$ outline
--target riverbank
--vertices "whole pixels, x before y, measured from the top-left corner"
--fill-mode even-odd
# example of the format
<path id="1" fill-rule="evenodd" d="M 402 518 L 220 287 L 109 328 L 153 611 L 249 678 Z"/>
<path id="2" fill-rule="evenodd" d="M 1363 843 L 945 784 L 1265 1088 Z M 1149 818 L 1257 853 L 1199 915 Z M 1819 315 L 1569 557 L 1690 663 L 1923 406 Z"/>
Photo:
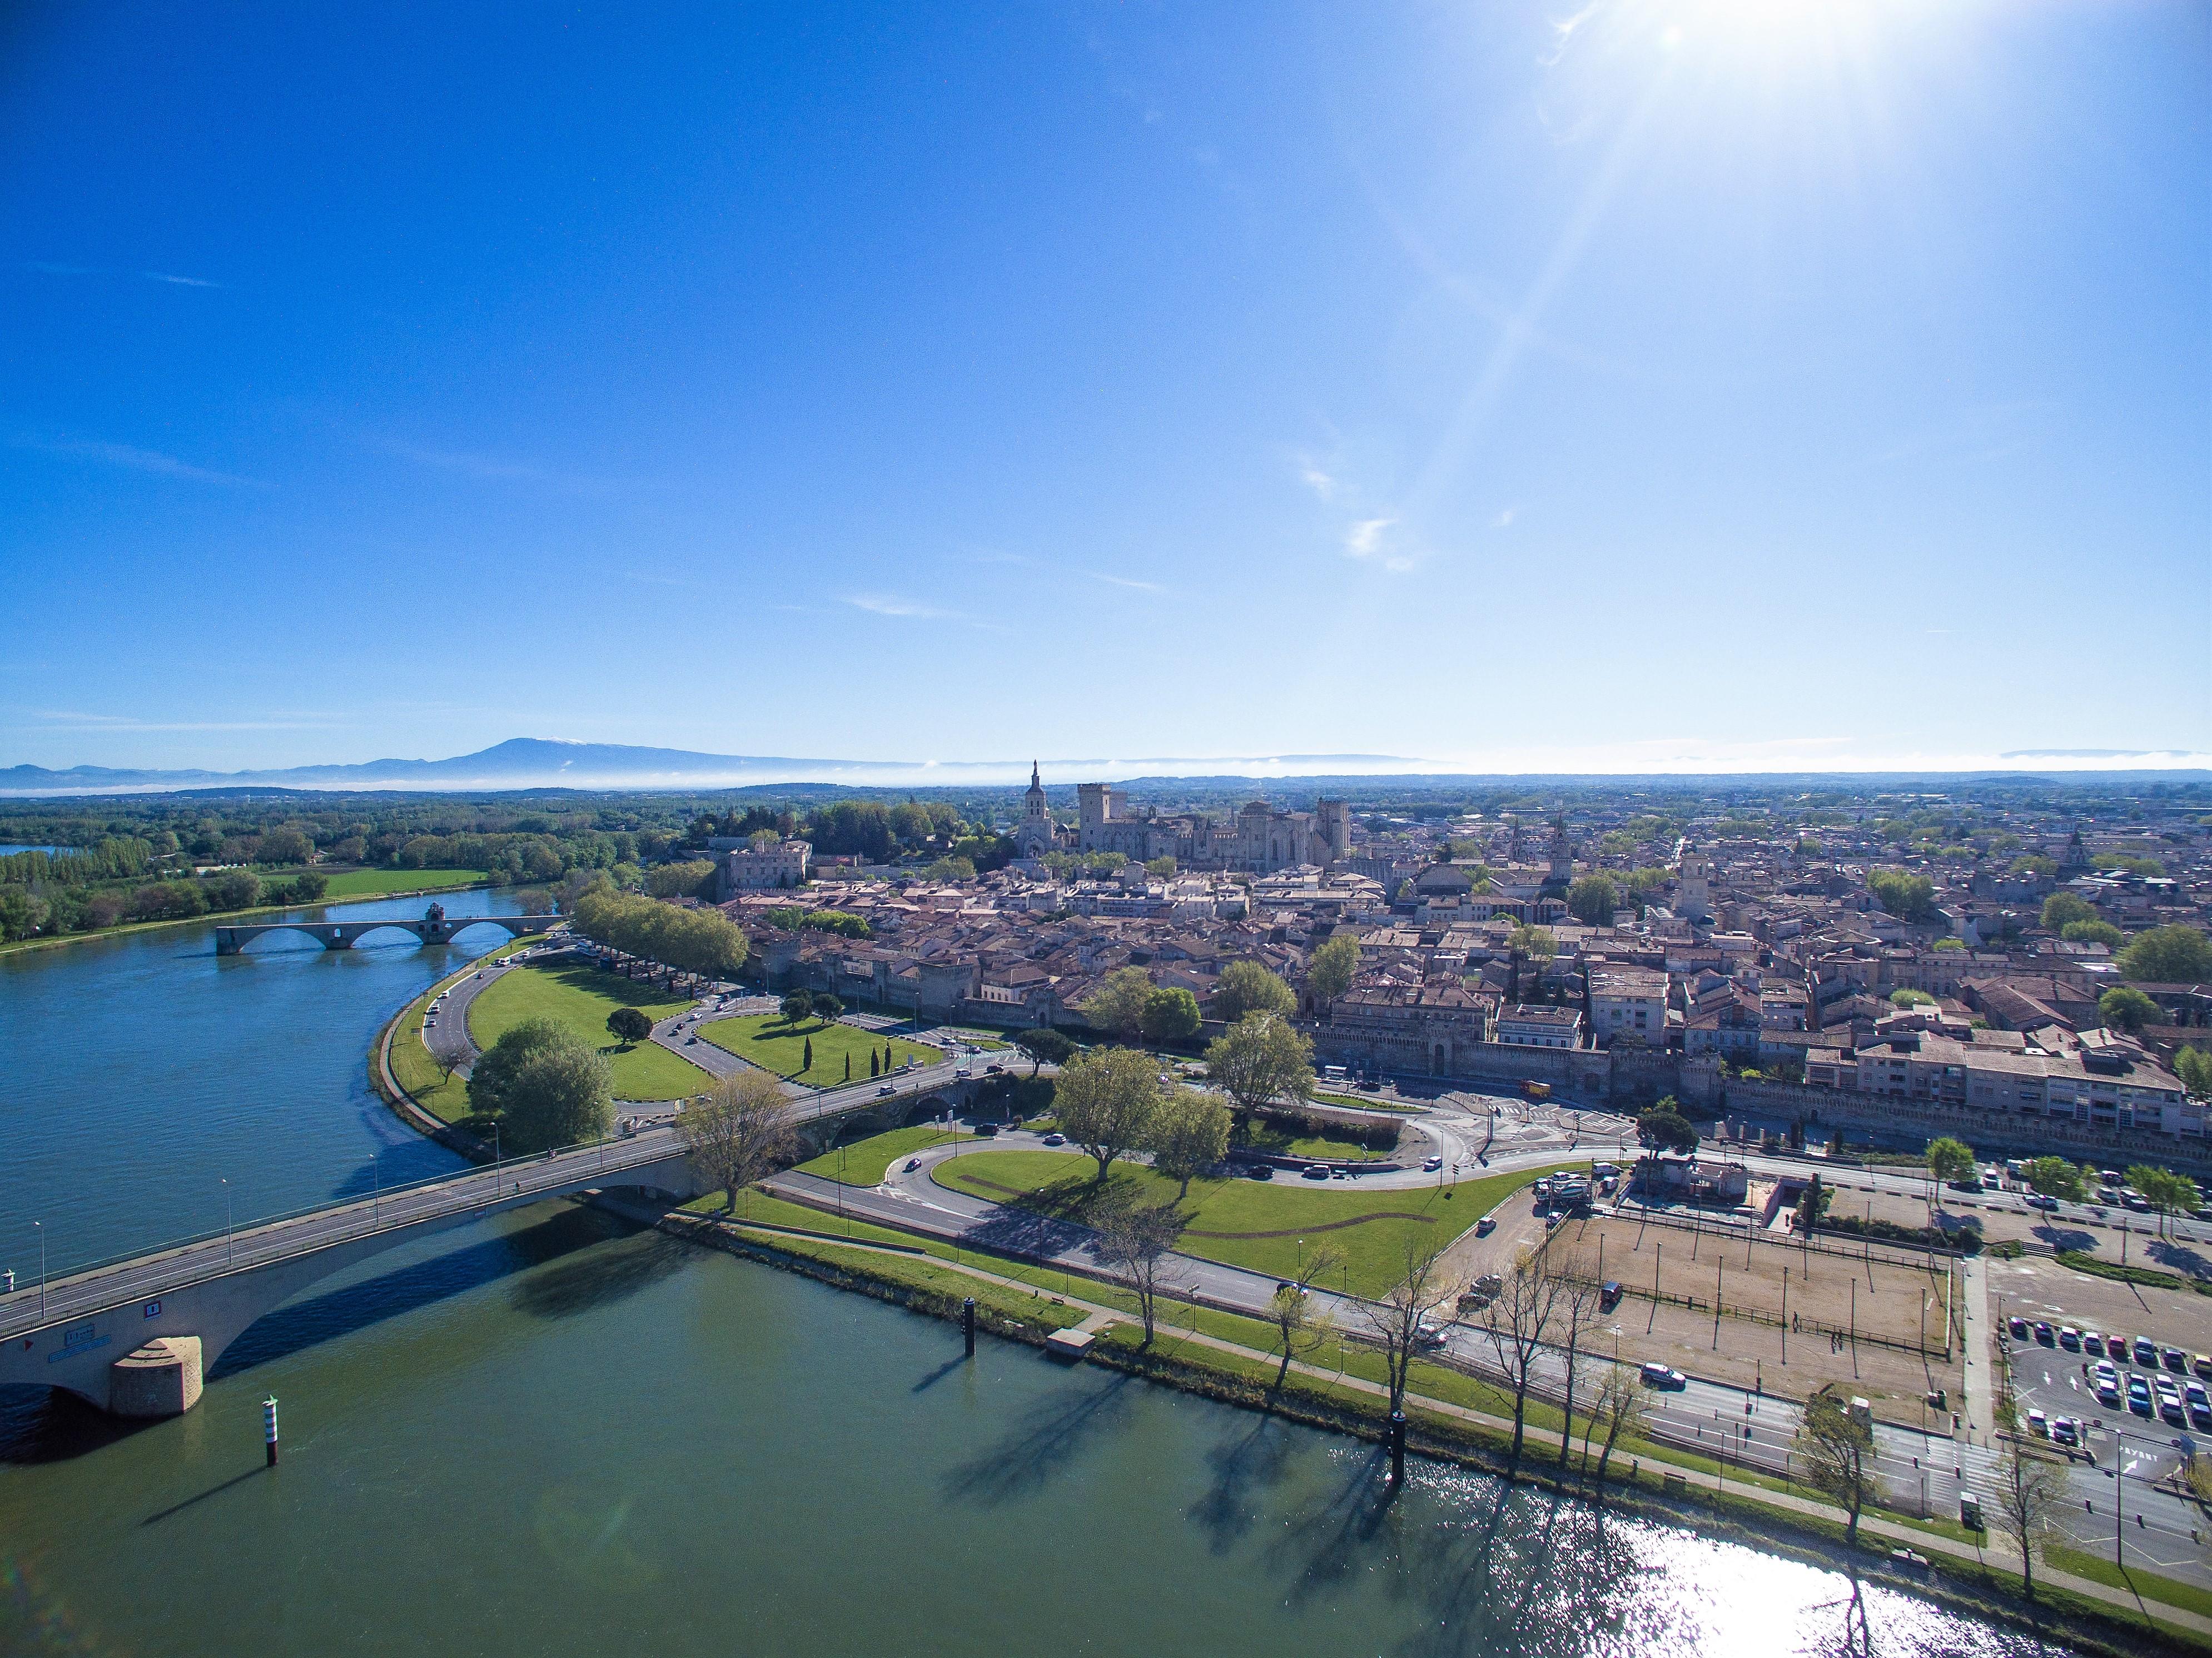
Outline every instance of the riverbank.
<path id="1" fill-rule="evenodd" d="M 477 1161 L 489 1155 L 489 1148 L 458 1126 L 471 1114 L 466 1101 L 465 1079 L 447 1074 L 421 1041 L 421 1019 L 429 1002 L 483 967 L 543 941 L 537 938 L 521 938 L 470 962 L 437 981 L 390 1017 L 379 1029 L 368 1055 L 368 1078 L 372 1089 L 407 1127 Z"/>
<path id="2" fill-rule="evenodd" d="M 126 923 L 110 927 L 0 942 L 0 957 L 82 942 L 111 939 L 186 926 L 249 923 L 295 911 L 337 904 L 447 896 L 458 891 L 491 890 L 497 884 L 487 878 L 466 883 L 400 890 L 325 895 L 311 902 L 255 906 L 234 911 L 210 912 L 198 915 Z"/>
<path id="3" fill-rule="evenodd" d="M 1637 1440 L 1616 1450 L 1601 1491 L 1586 1490 L 1589 1450 L 1570 1448 L 1568 1472 L 1537 1466 L 1559 1451 L 1558 1410 L 1530 1410 L 1527 1455 L 1516 1467 L 1509 1458 L 1511 1421 L 1465 1404 L 1422 1393 L 1420 1376 L 1407 1398 L 1409 1448 L 1564 1497 L 1648 1515 L 1826 1568 L 1881 1580 L 1948 1606 L 2049 1638 L 2059 1631 L 2081 1651 L 2137 1651 L 2142 1637 L 2212 1650 L 2212 1619 L 2157 1600 L 2159 1583 L 2137 1572 L 2145 1609 L 2123 1590 L 2044 1566 L 2033 1604 L 2020 1595 L 2018 1572 L 1989 1563 L 1989 1551 L 1961 1543 L 1959 1528 L 1869 1509 L 1860 1528 L 1881 1552 L 1851 1554 L 1844 1548 L 1844 1515 L 1825 1501 L 1670 1448 Z M 1282 1354 L 1251 1344 L 1267 1332 L 1258 1321 L 1182 1303 L 1164 1310 L 1152 1348 L 1139 1348 L 1133 1297 L 1111 1284 L 1088 1280 L 1079 1297 L 1067 1275 L 990 1256 L 949 1261 L 927 1241 L 905 1242 L 884 1228 L 860 1225 L 855 1238 L 778 1221 L 678 1212 L 661 1218 L 663 1230 L 953 1322 L 971 1295 L 983 1328 L 1038 1348 L 1057 1330 L 1084 1325 L 1097 1336 L 1089 1357 L 1107 1366 L 1207 1398 L 1372 1442 L 1387 1436 L 1387 1393 L 1379 1382 L 1292 1360 L 1285 1386 L 1273 1387 Z M 1926 1579 L 1887 1560 L 1891 1545 L 1938 1557 L 1942 1575 Z M 1188 1315 L 1188 1328 L 1167 1321 Z"/>

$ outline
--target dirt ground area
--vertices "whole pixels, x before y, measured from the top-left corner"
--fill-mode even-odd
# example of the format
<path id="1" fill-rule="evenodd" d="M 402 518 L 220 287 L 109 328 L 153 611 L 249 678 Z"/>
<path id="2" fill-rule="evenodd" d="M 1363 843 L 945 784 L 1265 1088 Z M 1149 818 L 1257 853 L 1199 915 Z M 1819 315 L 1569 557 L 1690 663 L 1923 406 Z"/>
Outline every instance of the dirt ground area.
<path id="1" fill-rule="evenodd" d="M 2027 1256 L 2016 1260 L 1989 1262 L 1988 1294 L 1993 1331 L 2005 1316 L 2016 1315 L 2132 1338 L 2138 1335 L 2193 1353 L 2212 1351 L 2212 1299 L 2187 1290 L 2177 1291 L 2115 1282 L 2073 1271 L 2047 1257 Z"/>
<path id="2" fill-rule="evenodd" d="M 1625 1297 L 1601 1328 L 1625 1361 L 1656 1360 L 1709 1379 L 1799 1398 L 1832 1380 L 1869 1399 L 1881 1418 L 1909 1426 L 1948 1426 L 1923 1407 L 1925 1394 L 1940 1388 L 1959 1405 L 1965 1357 L 1954 1327 L 1951 1358 L 1943 1358 L 1946 1281 L 1954 1297 L 1960 1292 L 1958 1275 L 1940 1260 L 1931 1274 L 1923 1255 L 1874 1247 L 1861 1256 L 1803 1252 L 1788 1235 L 1641 1224 L 1634 1218 L 1601 1216 L 1564 1223 L 1553 1248 L 1577 1251 L 1592 1277 L 1622 1282 Z M 1543 1238 L 1543 1223 L 1524 1202 L 1501 1212 L 1498 1228 L 1487 1240 L 1462 1237 L 1447 1263 L 1455 1279 L 1508 1270 L 1517 1249 Z M 1753 1309 L 1781 1319 L 1785 1272 L 1794 1329 L 1727 1314 L 1729 1308 Z M 1926 1343 L 1926 1356 L 1867 1339 L 1848 1340 L 1855 1314 L 1860 1335 Z M 1696 1299 L 1696 1309 L 1650 1297 L 1656 1275 L 1662 1295 Z M 1712 1310 L 1717 1276 L 1723 1314 L 1717 1330 Z M 1821 1327 L 1846 1333 L 1838 1344 Z"/>

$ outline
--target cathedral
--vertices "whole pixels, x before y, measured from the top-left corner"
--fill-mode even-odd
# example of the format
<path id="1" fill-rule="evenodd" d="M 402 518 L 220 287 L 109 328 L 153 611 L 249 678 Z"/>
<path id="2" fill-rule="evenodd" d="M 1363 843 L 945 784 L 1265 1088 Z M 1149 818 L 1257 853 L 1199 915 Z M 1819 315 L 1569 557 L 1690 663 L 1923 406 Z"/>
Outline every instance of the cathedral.
<path id="1" fill-rule="evenodd" d="M 1321 798 L 1311 812 L 1275 809 L 1264 800 L 1251 801 L 1224 824 L 1204 814 L 1170 816 L 1131 812 L 1126 792 L 1105 782 L 1079 785 L 1079 821 L 1073 841 L 1075 851 L 1115 853 L 1141 861 L 1173 856 L 1180 867 L 1266 873 L 1301 865 L 1328 866 L 1350 855 L 1350 817 L 1346 801 Z M 1023 857 L 1036 857 L 1067 841 L 1051 818 L 1035 762 L 1015 841 Z"/>

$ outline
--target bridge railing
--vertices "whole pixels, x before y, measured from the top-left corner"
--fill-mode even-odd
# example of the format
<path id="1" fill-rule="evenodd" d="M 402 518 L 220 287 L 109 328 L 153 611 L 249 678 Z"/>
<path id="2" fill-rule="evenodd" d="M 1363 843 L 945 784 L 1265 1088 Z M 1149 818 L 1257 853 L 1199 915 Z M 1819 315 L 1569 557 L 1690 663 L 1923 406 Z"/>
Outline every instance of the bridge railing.
<path id="1" fill-rule="evenodd" d="M 349 1236 L 365 1236 L 392 1225 L 412 1224 L 424 1218 L 420 1210 L 384 1218 L 384 1206 L 394 1205 L 404 1211 L 410 1198 L 442 1187 L 461 1188 L 489 1179 L 499 1182 L 481 1201 L 485 1207 L 497 1201 L 512 1169 L 572 1167 L 598 1153 L 594 1168 L 617 1171 L 641 1163 L 660 1162 L 681 1148 L 681 1142 L 611 1134 L 556 1149 L 550 1158 L 544 1151 L 471 1165 L 398 1184 L 374 1186 L 371 1191 L 244 1219 L 237 1223 L 85 1261 L 66 1263 L 47 1275 L 48 1287 L 120 1267 L 314 1217 L 358 1208 L 368 1216 L 370 1224 Z M 36 1300 L 40 1284 L 17 1271 L 15 1294 L 0 1297 L 0 1310 L 19 1305 L 27 1295 Z M 610 1159 L 610 1149 L 620 1147 L 624 1152 Z"/>

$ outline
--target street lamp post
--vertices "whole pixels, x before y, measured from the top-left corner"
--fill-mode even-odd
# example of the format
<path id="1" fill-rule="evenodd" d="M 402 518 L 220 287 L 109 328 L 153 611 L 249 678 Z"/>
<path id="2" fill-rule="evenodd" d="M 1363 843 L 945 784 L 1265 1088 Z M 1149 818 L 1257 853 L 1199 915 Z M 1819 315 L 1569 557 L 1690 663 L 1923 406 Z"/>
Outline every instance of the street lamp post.
<path id="1" fill-rule="evenodd" d="M 234 1230 L 232 1198 L 228 1177 L 224 1177 L 222 1181 L 226 1202 L 227 1269 L 234 1263 Z"/>
<path id="2" fill-rule="evenodd" d="M 380 1146 L 373 1152 L 373 1187 L 372 1223 L 373 1228 L 380 1224 Z"/>
<path id="3" fill-rule="evenodd" d="M 33 1221 L 33 1225 L 38 1232 L 40 1246 L 40 1313 L 43 1319 L 46 1313 L 46 1293 L 47 1276 L 46 1241 L 42 1221 Z"/>

